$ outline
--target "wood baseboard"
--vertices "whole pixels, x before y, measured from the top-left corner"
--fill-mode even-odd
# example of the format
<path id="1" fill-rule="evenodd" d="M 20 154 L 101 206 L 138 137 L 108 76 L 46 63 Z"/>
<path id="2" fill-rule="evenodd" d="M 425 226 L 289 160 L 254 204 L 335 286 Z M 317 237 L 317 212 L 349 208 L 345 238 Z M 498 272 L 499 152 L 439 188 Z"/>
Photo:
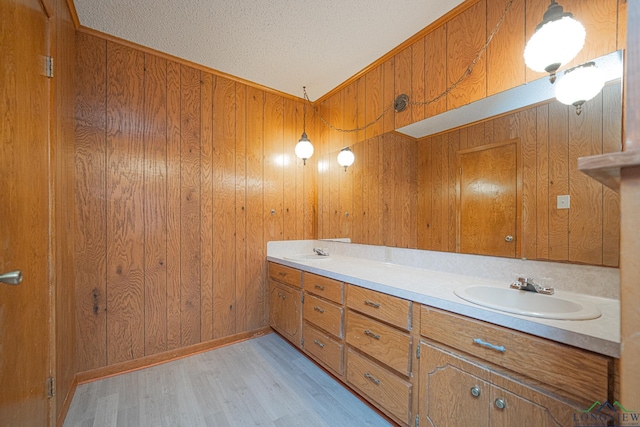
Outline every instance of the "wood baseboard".
<path id="1" fill-rule="evenodd" d="M 56 414 L 57 417 L 56 424 L 57 427 L 62 427 L 66 418 L 69 409 L 76 390 L 78 384 L 77 375 L 75 375 L 72 382 L 68 392 L 65 397 L 63 404 L 60 409 L 59 413 Z"/>
<path id="2" fill-rule="evenodd" d="M 137 359 L 86 371 L 76 374 L 74 381 L 74 390 L 76 385 L 82 384 L 130 372 L 158 365 L 197 354 L 228 345 L 265 335 L 274 332 L 269 326 L 262 328 L 209 341 L 153 355 L 147 356 Z"/>

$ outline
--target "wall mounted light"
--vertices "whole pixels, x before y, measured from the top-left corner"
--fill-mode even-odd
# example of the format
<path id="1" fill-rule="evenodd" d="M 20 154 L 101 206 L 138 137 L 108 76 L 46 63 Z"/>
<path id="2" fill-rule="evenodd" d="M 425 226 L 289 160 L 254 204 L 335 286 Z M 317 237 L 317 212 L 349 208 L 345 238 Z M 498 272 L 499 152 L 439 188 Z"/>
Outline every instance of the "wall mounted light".
<path id="1" fill-rule="evenodd" d="M 543 21 L 537 26 L 534 34 L 527 43 L 524 52 L 525 64 L 534 71 L 549 73 L 551 84 L 556 81 L 556 71 L 576 57 L 584 45 L 586 34 L 585 28 L 581 23 L 574 19 L 571 13 L 562 11 L 564 10 L 555 0 L 551 0 L 549 7 L 543 16 Z"/>
<path id="2" fill-rule="evenodd" d="M 308 138 L 306 132 L 306 101 L 303 106 L 303 132 L 301 137 L 295 147 L 295 153 L 297 157 L 303 160 L 303 164 L 306 165 L 306 160 L 312 156 L 314 152 L 314 148 L 312 144 Z M 304 86 L 303 89 L 306 97 L 306 91 Z"/>
<path id="3" fill-rule="evenodd" d="M 337 160 L 340 165 L 344 167 L 345 171 L 346 171 L 349 166 L 353 164 L 355 157 L 353 153 L 349 147 L 344 147 L 339 153 L 337 157 Z"/>
<path id="4" fill-rule="evenodd" d="M 604 76 L 601 70 L 597 68 L 594 62 L 588 62 L 565 71 L 564 75 L 558 82 L 556 88 L 556 97 L 558 101 L 566 105 L 575 105 L 577 115 L 581 114 L 583 104 L 598 95 L 604 86 L 605 80 Z"/>

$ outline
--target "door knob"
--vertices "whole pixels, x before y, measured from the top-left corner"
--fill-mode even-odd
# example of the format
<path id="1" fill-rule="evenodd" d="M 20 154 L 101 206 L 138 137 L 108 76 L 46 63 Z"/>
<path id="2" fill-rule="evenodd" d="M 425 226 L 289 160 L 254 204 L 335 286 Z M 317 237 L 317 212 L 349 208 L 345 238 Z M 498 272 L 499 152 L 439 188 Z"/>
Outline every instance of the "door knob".
<path id="1" fill-rule="evenodd" d="M 505 241 L 510 242 L 512 242 L 514 239 L 512 235 L 508 235 L 505 237 Z"/>
<path id="2" fill-rule="evenodd" d="M 15 271 L 11 271 L 4 274 L 0 274 L 0 283 L 3 283 L 11 285 L 18 285 L 22 282 L 23 276 L 21 271 L 19 270 L 13 270 Z"/>

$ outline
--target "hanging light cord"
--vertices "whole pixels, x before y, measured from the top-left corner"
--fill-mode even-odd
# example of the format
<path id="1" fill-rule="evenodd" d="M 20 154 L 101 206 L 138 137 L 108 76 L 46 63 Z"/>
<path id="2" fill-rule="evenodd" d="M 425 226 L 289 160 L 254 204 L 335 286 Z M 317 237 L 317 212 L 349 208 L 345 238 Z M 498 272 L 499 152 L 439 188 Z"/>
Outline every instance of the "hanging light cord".
<path id="1" fill-rule="evenodd" d="M 414 106 L 425 106 L 437 102 L 454 90 L 470 75 L 480 59 L 499 30 L 507 14 L 511 7 L 513 0 L 509 0 L 506 5 L 504 10 L 500 18 L 487 39 L 485 43 L 471 63 L 466 69 L 462 75 L 443 92 L 434 98 L 424 101 L 411 101 L 407 104 Z M 342 129 L 330 124 L 319 112 L 315 106 L 311 102 L 306 91 L 306 87 L 303 87 L 303 92 L 304 98 L 311 107 L 313 112 L 321 121 L 327 127 L 338 132 L 350 133 L 365 130 L 379 121 L 390 111 L 394 110 L 394 103 L 389 106 L 378 116 L 366 124 L 360 127 L 349 129 Z"/>

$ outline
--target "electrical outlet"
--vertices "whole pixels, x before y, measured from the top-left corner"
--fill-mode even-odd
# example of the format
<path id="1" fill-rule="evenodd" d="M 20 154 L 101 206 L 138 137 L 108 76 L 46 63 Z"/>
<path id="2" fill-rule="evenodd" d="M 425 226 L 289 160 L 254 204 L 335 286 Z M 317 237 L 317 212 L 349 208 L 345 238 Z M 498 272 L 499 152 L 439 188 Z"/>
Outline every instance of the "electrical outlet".
<path id="1" fill-rule="evenodd" d="M 570 195 L 561 195 L 557 196 L 557 209 L 569 209 L 570 207 Z"/>

